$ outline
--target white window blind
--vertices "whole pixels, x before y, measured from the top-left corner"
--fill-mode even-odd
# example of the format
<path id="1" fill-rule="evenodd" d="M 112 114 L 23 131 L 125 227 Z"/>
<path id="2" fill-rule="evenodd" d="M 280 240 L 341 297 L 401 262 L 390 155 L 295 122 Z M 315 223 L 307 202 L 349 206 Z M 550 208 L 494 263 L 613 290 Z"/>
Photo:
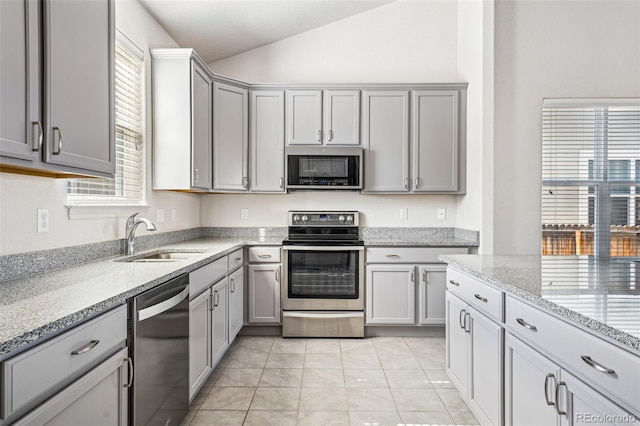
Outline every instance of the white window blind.
<path id="1" fill-rule="evenodd" d="M 590 100 L 567 100 L 554 99 L 542 101 L 542 255 L 594 255 L 602 257 L 617 256 L 640 256 L 640 99 Z"/>
<path id="2" fill-rule="evenodd" d="M 68 186 L 67 202 L 71 204 L 98 204 L 102 205 L 121 204 L 125 205 L 142 203 L 144 199 L 143 112 L 143 51 L 118 31 L 115 53 L 115 133 L 116 169 L 115 178 L 102 178 L 70 179 Z"/>

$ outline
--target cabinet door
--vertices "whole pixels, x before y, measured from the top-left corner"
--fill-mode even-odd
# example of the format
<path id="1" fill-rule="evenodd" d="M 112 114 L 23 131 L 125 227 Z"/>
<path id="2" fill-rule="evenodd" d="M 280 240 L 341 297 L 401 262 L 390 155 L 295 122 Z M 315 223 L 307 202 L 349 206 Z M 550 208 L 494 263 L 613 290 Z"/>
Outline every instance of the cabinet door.
<path id="1" fill-rule="evenodd" d="M 280 264 L 257 264 L 248 266 L 249 275 L 248 280 L 248 322 L 251 324 L 281 324 L 280 285 Z"/>
<path id="2" fill-rule="evenodd" d="M 367 265 L 366 292 L 366 324 L 415 324 L 415 267 L 407 265 L 398 266 L 378 265 Z"/>
<path id="3" fill-rule="evenodd" d="M 425 265 L 418 268 L 420 280 L 419 289 L 419 324 L 445 324 L 446 311 L 445 306 L 446 280 L 446 265 Z"/>
<path id="4" fill-rule="evenodd" d="M 561 421 L 561 425 L 583 425 L 585 424 L 619 426 L 626 425 L 636 425 L 640 424 L 640 418 L 636 415 L 631 414 L 618 406 L 610 400 L 574 376 L 563 370 L 560 372 L 560 384 L 559 393 L 561 412 L 565 412 L 568 414 L 560 416 Z"/>
<path id="5" fill-rule="evenodd" d="M 318 145 L 322 144 L 322 92 L 318 90 L 306 91 L 297 91 L 294 90 L 286 92 L 286 112 L 287 144 L 292 145 Z"/>
<path id="6" fill-rule="evenodd" d="M 229 343 L 233 342 L 233 341 L 240 330 L 243 326 L 244 316 L 243 284 L 244 272 L 243 268 L 241 267 L 229 276 Z"/>
<path id="7" fill-rule="evenodd" d="M 189 383 L 190 387 L 189 398 L 192 399 L 202 385 L 206 380 L 212 368 L 211 357 L 211 312 L 210 308 L 211 290 L 209 289 L 198 296 L 189 302 Z"/>
<path id="8" fill-rule="evenodd" d="M 468 400 L 470 361 L 470 345 L 469 308 L 467 304 L 447 290 L 446 296 L 446 369 L 449 377 L 462 395 L 463 399 Z"/>
<path id="9" fill-rule="evenodd" d="M 251 175 L 251 192 L 285 192 L 284 185 L 284 171 L 285 167 L 284 146 L 284 91 L 252 91 L 251 96 Z"/>
<path id="10" fill-rule="evenodd" d="M 471 320 L 471 379 L 469 389 L 469 404 L 472 411 L 482 424 L 503 425 L 503 355 L 503 337 L 504 329 L 500 326 L 470 306 Z"/>
<path id="11" fill-rule="evenodd" d="M 20 1 L 0 1 L 0 40 L 7 41 L 2 43 L 2 61 L 0 61 L 0 129 L 0 155 L 27 160 L 38 160 L 42 132 L 40 112 L 40 3 L 34 0 L 22 0 Z"/>
<path id="12" fill-rule="evenodd" d="M 45 162 L 111 174 L 115 174 L 114 113 L 114 82 L 113 78 L 115 28 L 114 0 L 66 1 L 45 0 L 44 5 L 44 18 L 45 104 Z"/>
<path id="13" fill-rule="evenodd" d="M 191 61 L 192 120 L 191 124 L 192 128 L 192 140 L 191 165 L 192 163 L 191 183 L 192 187 L 204 189 L 212 189 L 212 164 L 213 160 L 212 151 L 212 99 L 211 82 L 206 71 L 201 68 L 197 63 Z"/>
<path id="14" fill-rule="evenodd" d="M 103 362 L 66 388 L 51 398 L 14 424 L 19 425 L 36 425 L 45 424 L 51 426 L 85 425 L 108 426 L 128 424 L 128 389 L 125 385 L 128 380 L 127 348 L 123 348 L 117 353 Z"/>
<path id="15" fill-rule="evenodd" d="M 212 287 L 212 324 L 211 328 L 212 332 L 212 366 L 214 368 L 229 346 L 228 321 L 228 278 L 226 277 Z"/>
<path id="16" fill-rule="evenodd" d="M 409 93 L 404 91 L 365 91 L 363 95 L 363 122 L 364 160 L 366 166 L 364 172 L 364 192 L 409 192 Z"/>
<path id="17" fill-rule="evenodd" d="M 560 376 L 560 370 L 558 366 L 509 333 L 505 335 L 505 424 L 509 426 L 520 426 L 559 425 L 559 420 L 555 408 L 555 387 Z"/>
<path id="18" fill-rule="evenodd" d="M 245 89 L 214 82 L 214 155 L 213 159 L 214 189 L 221 190 L 245 191 L 249 188 L 248 173 L 248 93 Z"/>
<path id="19" fill-rule="evenodd" d="M 359 91 L 325 91 L 324 94 L 324 142 L 328 145 L 360 145 L 360 106 Z"/>
<path id="20" fill-rule="evenodd" d="M 413 178 L 414 192 L 454 192 L 458 190 L 458 91 L 454 90 L 447 91 L 419 91 L 413 92 L 413 141 L 412 145 L 413 167 Z"/>

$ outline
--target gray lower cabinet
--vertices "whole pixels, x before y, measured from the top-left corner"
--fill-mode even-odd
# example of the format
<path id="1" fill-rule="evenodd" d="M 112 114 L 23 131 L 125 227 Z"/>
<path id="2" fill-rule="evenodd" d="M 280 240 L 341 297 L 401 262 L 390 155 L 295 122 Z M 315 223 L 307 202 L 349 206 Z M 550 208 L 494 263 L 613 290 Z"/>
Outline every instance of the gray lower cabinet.
<path id="1" fill-rule="evenodd" d="M 192 49 L 151 49 L 152 65 L 153 103 L 153 189 L 207 191 L 212 190 L 213 180 L 212 168 L 213 156 L 213 97 L 211 77 L 208 67 Z"/>
<path id="2" fill-rule="evenodd" d="M 212 316 L 211 339 L 212 365 L 216 365 L 229 347 L 229 340 L 228 317 L 229 307 L 228 286 L 229 284 L 227 276 L 212 286 L 212 303 L 211 301 Z"/>
<path id="3" fill-rule="evenodd" d="M 285 166 L 284 145 L 284 91 L 251 91 L 250 115 L 251 125 L 250 143 L 251 147 L 250 188 L 251 192 L 285 192 L 284 181 Z"/>
<path id="4" fill-rule="evenodd" d="M 230 345 L 244 325 L 244 269 L 241 267 L 229 275 L 228 292 L 229 314 L 228 325 L 229 341 Z"/>
<path id="5" fill-rule="evenodd" d="M 26 1 L 1 2 L 2 39 L 11 39 L 12 43 L 2 45 L 1 84 L 2 119 L 0 117 L 0 161 L 3 166 L 13 166 L 45 171 L 50 173 L 67 172 L 83 175 L 112 177 L 115 172 L 114 77 L 115 17 L 114 0 L 99 0 L 87 2 L 71 2 L 48 0 L 42 2 Z M 78 57 L 82 57 L 82 66 L 78 65 Z"/>
<path id="6" fill-rule="evenodd" d="M 128 424 L 128 387 L 129 375 L 127 359 L 127 349 L 124 348 L 86 374 L 14 424 L 24 426 L 30 425 L 67 426 L 72 425 L 119 426 Z"/>
<path id="7" fill-rule="evenodd" d="M 419 284 L 418 295 L 418 323 L 422 325 L 444 325 L 446 314 L 445 298 L 446 290 L 446 265 L 420 265 L 418 268 Z"/>
<path id="8" fill-rule="evenodd" d="M 366 270 L 366 324 L 415 324 L 415 266 L 403 265 L 367 265 Z"/>
<path id="9" fill-rule="evenodd" d="M 214 190 L 233 191 L 247 191 L 249 187 L 248 164 L 248 130 L 249 126 L 248 109 L 248 91 L 242 88 L 217 82 L 213 82 L 213 127 L 214 131 L 213 144 L 214 149 L 213 156 L 213 169 L 214 175 L 213 186 Z"/>
<path id="10" fill-rule="evenodd" d="M 281 324 L 280 285 L 280 273 L 281 265 L 273 263 L 267 263 L 263 264 L 250 264 L 248 267 L 248 324 Z"/>
<path id="11" fill-rule="evenodd" d="M 211 341 L 212 333 L 211 329 L 212 325 L 210 304 L 211 296 L 210 298 L 211 290 L 209 289 L 189 302 L 189 375 L 190 391 L 189 396 L 191 400 L 207 379 L 213 368 L 211 358 Z"/>
<path id="12" fill-rule="evenodd" d="M 409 91 L 364 91 L 362 96 L 363 100 L 363 126 L 362 133 L 364 149 L 364 179 L 363 192 L 409 192 Z"/>

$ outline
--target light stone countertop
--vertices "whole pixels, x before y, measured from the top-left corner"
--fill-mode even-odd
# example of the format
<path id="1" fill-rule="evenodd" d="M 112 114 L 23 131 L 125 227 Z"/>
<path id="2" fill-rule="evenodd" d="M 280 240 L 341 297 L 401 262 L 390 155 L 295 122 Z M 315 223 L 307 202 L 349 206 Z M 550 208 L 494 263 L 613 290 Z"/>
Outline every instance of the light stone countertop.
<path id="1" fill-rule="evenodd" d="M 508 256 L 486 255 L 440 255 L 439 259 L 458 269 L 482 280 L 507 293 L 518 297 L 569 322 L 589 330 L 595 334 L 635 353 L 640 355 L 640 264 L 637 258 L 615 258 L 598 261 L 588 256 Z"/>
<path id="2" fill-rule="evenodd" d="M 168 249 L 185 251 L 201 249 L 202 253 L 195 253 L 187 259 L 170 262 L 125 262 L 117 261 L 130 256 L 116 256 L 56 271 L 39 274 L 0 283 L 0 359 L 6 359 L 8 355 L 27 348 L 42 339 L 51 337 L 70 327 L 117 306 L 124 304 L 131 298 L 161 283 L 198 268 L 246 245 L 281 245 L 282 237 L 239 237 L 225 238 L 215 237 L 190 240 L 159 247 L 131 256 L 137 258 L 143 253 L 151 253 Z"/>
<path id="3" fill-rule="evenodd" d="M 465 239 L 453 237 L 437 237 L 433 238 L 415 237 L 405 237 L 395 238 L 387 236 L 388 237 L 364 237 L 363 240 L 365 246 L 372 247 L 396 246 L 413 247 L 477 247 L 479 243 Z"/>

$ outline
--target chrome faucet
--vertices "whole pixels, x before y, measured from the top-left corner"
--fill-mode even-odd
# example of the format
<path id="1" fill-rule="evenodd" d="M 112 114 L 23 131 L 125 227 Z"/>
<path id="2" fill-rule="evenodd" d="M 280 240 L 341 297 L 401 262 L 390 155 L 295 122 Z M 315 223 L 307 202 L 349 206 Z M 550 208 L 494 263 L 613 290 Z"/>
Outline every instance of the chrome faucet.
<path id="1" fill-rule="evenodd" d="M 156 229 L 155 225 L 149 220 L 141 217 L 136 220 L 136 216 L 140 213 L 138 212 L 130 216 L 127 220 L 126 225 L 125 236 L 126 240 L 125 249 L 125 255 L 133 255 L 134 253 L 135 243 L 134 236 L 137 226 L 144 222 L 148 231 L 155 231 Z"/>

